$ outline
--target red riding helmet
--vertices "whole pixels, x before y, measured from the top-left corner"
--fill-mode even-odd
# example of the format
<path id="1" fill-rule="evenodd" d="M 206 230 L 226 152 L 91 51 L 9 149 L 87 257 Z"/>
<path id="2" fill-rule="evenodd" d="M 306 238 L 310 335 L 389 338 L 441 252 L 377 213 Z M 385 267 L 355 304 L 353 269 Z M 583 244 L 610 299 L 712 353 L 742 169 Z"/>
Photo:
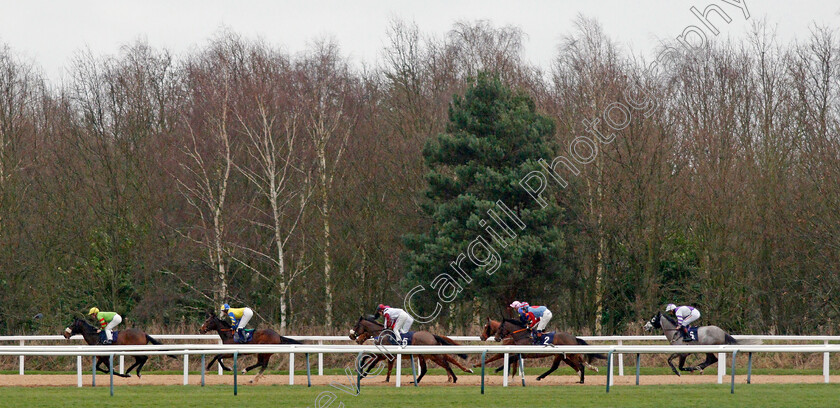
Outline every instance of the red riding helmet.
<path id="1" fill-rule="evenodd" d="M 377 312 L 380 312 L 387 308 L 389 308 L 391 307 L 383 304 L 379 304 L 377 308 Z"/>

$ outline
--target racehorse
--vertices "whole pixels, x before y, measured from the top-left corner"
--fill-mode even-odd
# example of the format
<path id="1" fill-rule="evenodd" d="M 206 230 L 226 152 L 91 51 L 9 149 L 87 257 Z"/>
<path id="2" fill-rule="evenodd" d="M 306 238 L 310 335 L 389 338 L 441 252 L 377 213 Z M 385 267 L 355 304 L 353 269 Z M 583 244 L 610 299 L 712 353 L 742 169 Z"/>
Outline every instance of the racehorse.
<path id="1" fill-rule="evenodd" d="M 384 326 L 376 321 L 371 317 L 361 316 L 354 327 L 350 332 L 350 338 L 360 344 L 364 343 L 367 339 L 381 334 L 384 330 Z M 446 370 L 448 377 L 448 382 L 457 383 L 457 377 L 449 365 L 450 362 L 459 367 L 462 371 L 472 373 L 473 371 L 465 367 L 452 357 L 444 354 L 445 355 L 418 355 L 420 363 L 421 371 L 420 375 L 415 382 L 419 383 L 427 371 L 427 365 L 425 359 L 427 357 Z M 427 331 L 415 331 L 412 340 L 411 345 L 458 345 L 460 344 L 444 336 L 435 335 Z M 368 367 L 363 375 L 367 375 L 378 362 L 386 358 L 385 354 L 378 354 L 373 361 L 367 361 L 367 356 L 360 364 L 361 367 Z M 388 371 L 385 382 L 389 381 L 391 370 L 394 362 L 392 358 L 388 360 Z M 390 345 L 384 342 L 387 336 L 380 336 L 376 341 L 380 344 Z M 463 359 L 467 359 L 467 355 L 462 354 L 457 355 Z"/>
<path id="2" fill-rule="evenodd" d="M 585 375 L 584 368 L 587 367 L 597 372 L 597 368 L 591 365 L 592 361 L 597 358 L 606 359 L 605 355 L 599 354 L 585 354 L 587 355 L 559 353 L 561 354 L 523 354 L 522 358 L 533 358 L 554 357 L 551 369 L 536 378 L 538 382 L 556 370 L 562 360 L 579 374 L 580 384 L 584 383 Z M 507 340 L 502 344 L 527 345 L 533 345 L 532 338 L 525 325 L 518 320 L 510 319 L 502 319 L 495 334 L 495 341 Z M 587 342 L 568 333 L 556 330 L 552 343 L 545 345 L 588 345 Z M 492 329 L 493 321 L 488 319 L 488 323 L 485 327 L 485 333 Z M 503 354 L 499 354 L 485 361 L 488 362 L 503 358 Z M 511 366 L 519 361 L 515 360 L 510 362 Z M 504 367 L 496 368 L 496 372 L 501 371 Z M 512 367 L 509 372 L 513 372 Z"/>
<path id="3" fill-rule="evenodd" d="M 70 326 L 66 328 L 63 334 L 67 340 L 74 335 L 81 334 L 88 345 L 98 345 L 100 340 L 100 333 L 98 329 L 84 320 L 75 317 L 73 322 Z M 149 343 L 156 345 L 161 345 L 161 343 L 139 329 L 130 328 L 118 332 L 115 340 L 111 345 L 145 345 Z M 141 378 L 141 370 L 148 359 L 148 356 L 134 355 L 135 362 L 126 370 L 125 374 L 114 372 L 115 375 L 126 378 L 131 377 L 130 373 L 133 369 L 139 378 Z M 98 356 L 96 369 L 104 373 L 109 373 L 108 367 L 104 366 L 108 360 L 105 356 Z M 169 357 L 178 359 L 174 355 Z"/>
<path id="4" fill-rule="evenodd" d="M 650 331 L 655 328 L 662 329 L 666 337 L 669 341 L 671 345 L 712 345 L 735 344 L 750 344 L 754 342 L 745 341 L 739 341 L 735 339 L 719 327 L 715 326 L 702 326 L 697 329 L 697 340 L 689 342 L 685 342 L 681 334 L 677 329 L 678 324 L 672 318 L 665 314 L 658 312 L 644 326 L 645 331 Z M 689 353 L 679 354 L 676 353 L 669 356 L 667 360 L 669 365 L 674 373 L 680 376 L 680 371 L 698 371 L 702 372 L 708 366 L 716 363 L 718 359 L 714 353 L 706 353 L 706 360 L 697 366 L 688 367 L 684 367 L 685 361 Z M 679 358 L 679 372 L 672 362 L 675 357 Z"/>
<path id="5" fill-rule="evenodd" d="M 233 337 L 233 329 L 230 323 L 217 317 L 214 313 L 208 311 L 206 320 L 199 330 L 201 335 L 215 329 L 222 340 L 223 344 L 236 344 Z M 302 344 L 301 342 L 282 336 L 270 329 L 261 329 L 254 332 L 252 341 L 247 344 Z M 261 353 L 257 355 L 257 362 L 253 365 L 242 370 L 242 375 L 257 367 L 261 368 L 255 377 L 249 383 L 256 383 L 262 376 L 267 367 L 272 353 Z M 231 370 L 223 364 L 222 358 L 232 357 L 231 354 L 214 356 L 207 365 L 208 370 L 216 360 L 226 372 Z"/>

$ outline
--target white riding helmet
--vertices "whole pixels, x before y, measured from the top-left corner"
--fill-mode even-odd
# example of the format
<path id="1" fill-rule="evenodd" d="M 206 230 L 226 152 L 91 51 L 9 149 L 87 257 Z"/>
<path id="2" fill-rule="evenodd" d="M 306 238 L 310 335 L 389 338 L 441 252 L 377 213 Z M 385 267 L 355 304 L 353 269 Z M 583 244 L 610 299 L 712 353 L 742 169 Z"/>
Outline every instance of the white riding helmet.
<path id="1" fill-rule="evenodd" d="M 511 308 L 517 309 L 521 307 L 522 305 L 522 303 L 518 301 L 513 301 L 510 305 Z"/>
<path id="2" fill-rule="evenodd" d="M 668 312 L 675 310 L 677 308 L 675 304 L 672 303 L 667 305 L 665 311 Z"/>

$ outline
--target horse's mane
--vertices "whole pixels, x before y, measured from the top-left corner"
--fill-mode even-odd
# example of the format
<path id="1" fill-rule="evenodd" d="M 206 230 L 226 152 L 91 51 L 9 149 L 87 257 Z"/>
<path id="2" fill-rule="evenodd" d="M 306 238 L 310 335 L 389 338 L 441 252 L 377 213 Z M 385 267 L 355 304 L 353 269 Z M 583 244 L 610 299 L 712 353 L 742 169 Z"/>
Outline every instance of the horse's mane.
<path id="1" fill-rule="evenodd" d="M 664 317 L 667 320 L 672 324 L 676 326 L 677 324 L 677 322 L 673 319 L 666 313 L 663 313 L 659 312 L 660 316 Z"/>
<path id="2" fill-rule="evenodd" d="M 504 317 L 503 321 L 509 323 L 513 324 L 519 327 L 525 327 L 525 324 L 518 320 L 505 318 Z"/>
<path id="3" fill-rule="evenodd" d="M 84 319 L 76 318 L 76 321 L 80 322 L 84 331 L 89 334 L 91 334 L 96 331 L 96 327 L 89 323 Z"/>
<path id="4" fill-rule="evenodd" d="M 376 321 L 373 317 L 374 316 L 362 316 L 362 320 L 384 327 L 384 325 Z"/>

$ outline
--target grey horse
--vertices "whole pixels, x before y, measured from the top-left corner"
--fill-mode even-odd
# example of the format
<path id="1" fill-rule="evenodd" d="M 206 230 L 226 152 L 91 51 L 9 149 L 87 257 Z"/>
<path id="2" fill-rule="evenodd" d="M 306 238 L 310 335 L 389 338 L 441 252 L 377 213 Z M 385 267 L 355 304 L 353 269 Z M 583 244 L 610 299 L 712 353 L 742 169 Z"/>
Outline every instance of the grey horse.
<path id="1" fill-rule="evenodd" d="M 644 325 L 645 332 L 654 329 L 662 329 L 666 337 L 671 345 L 712 345 L 735 344 L 745 344 L 748 342 L 739 341 L 735 339 L 719 327 L 715 326 L 702 326 L 698 328 L 697 333 L 698 340 L 689 342 L 684 341 L 682 335 L 677 329 L 678 323 L 666 314 L 659 312 Z M 680 375 L 680 371 L 698 371 L 702 372 L 708 366 L 716 363 L 718 360 L 714 353 L 706 353 L 706 360 L 697 366 L 688 367 L 684 367 L 685 361 L 688 354 L 672 354 L 667 360 L 669 365 L 675 374 Z M 679 372 L 672 362 L 675 357 L 679 357 Z"/>

